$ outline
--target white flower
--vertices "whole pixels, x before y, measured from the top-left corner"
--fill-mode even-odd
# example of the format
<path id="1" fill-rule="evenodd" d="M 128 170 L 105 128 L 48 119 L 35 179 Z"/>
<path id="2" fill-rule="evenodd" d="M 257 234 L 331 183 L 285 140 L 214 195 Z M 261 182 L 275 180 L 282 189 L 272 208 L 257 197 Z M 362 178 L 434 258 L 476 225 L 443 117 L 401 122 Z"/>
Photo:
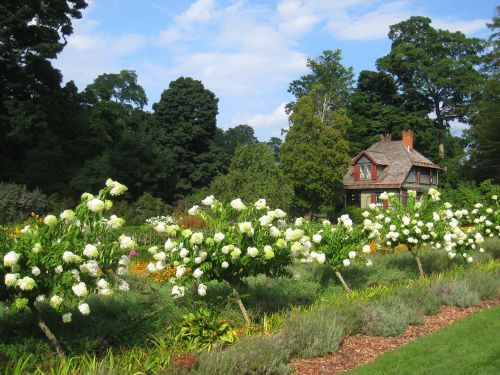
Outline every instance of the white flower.
<path id="1" fill-rule="evenodd" d="M 388 192 L 384 192 L 380 194 L 379 197 L 380 200 L 387 200 L 389 197 L 387 193 Z"/>
<path id="2" fill-rule="evenodd" d="M 468 263 L 472 263 L 473 262 L 473 258 L 474 257 L 471 256 L 467 257 L 467 261 Z"/>
<path id="3" fill-rule="evenodd" d="M 362 252 L 366 254 L 370 253 L 371 252 L 371 248 L 370 245 L 364 245 L 362 248 Z"/>
<path id="4" fill-rule="evenodd" d="M 203 271 L 201 269 L 197 268 L 198 269 L 195 269 L 193 273 L 193 277 L 197 278 L 197 279 L 201 277 L 203 275 Z"/>
<path id="5" fill-rule="evenodd" d="M 239 248 L 235 247 L 234 248 L 231 252 L 231 257 L 234 259 L 238 258 L 241 254 L 241 250 Z"/>
<path id="6" fill-rule="evenodd" d="M 56 216 L 52 215 L 47 215 L 44 219 L 44 224 L 49 225 L 47 226 L 52 226 L 56 224 L 57 224 L 57 220 Z"/>
<path id="7" fill-rule="evenodd" d="M 59 266 L 55 267 L 55 269 L 54 269 L 56 274 L 59 274 L 63 272 L 63 268 L 60 264 Z"/>
<path id="8" fill-rule="evenodd" d="M 254 232 L 254 230 L 251 222 L 243 222 L 238 224 L 240 232 L 247 234 L 249 236 L 253 236 Z"/>
<path id="9" fill-rule="evenodd" d="M 254 247 L 248 247 L 247 250 L 248 255 L 251 257 L 256 257 L 258 254 L 258 249 Z"/>
<path id="10" fill-rule="evenodd" d="M 263 226 L 267 226 L 271 224 L 274 219 L 274 217 L 270 215 L 263 215 L 263 216 L 259 218 L 260 225 Z"/>
<path id="11" fill-rule="evenodd" d="M 296 218 L 294 224 L 297 227 L 301 227 L 303 224 L 303 218 L 299 217 L 300 218 Z"/>
<path id="12" fill-rule="evenodd" d="M 343 262 L 344 267 L 348 267 L 351 263 L 349 259 L 344 259 Z"/>
<path id="13" fill-rule="evenodd" d="M 416 196 L 416 191 L 414 190 L 408 190 L 407 193 L 408 193 L 408 197 L 412 197 L 415 198 Z"/>
<path id="14" fill-rule="evenodd" d="M 224 269 L 229 267 L 229 263 L 227 261 L 223 261 L 221 265 L 222 269 L 223 267 Z"/>
<path id="15" fill-rule="evenodd" d="M 266 200 L 264 199 L 259 199 L 258 201 L 254 203 L 254 207 L 258 210 L 261 210 L 266 208 Z"/>
<path id="16" fill-rule="evenodd" d="M 72 313 L 67 313 L 63 315 L 62 318 L 63 323 L 70 323 L 72 320 Z"/>
<path id="17" fill-rule="evenodd" d="M 196 232 L 191 235 L 190 242 L 197 245 L 202 244 L 204 237 L 202 232 Z"/>
<path id="18" fill-rule="evenodd" d="M 203 284 L 199 284 L 197 290 L 197 291 L 200 296 L 204 296 L 206 295 L 207 287 L 207 286 Z"/>
<path id="19" fill-rule="evenodd" d="M 272 226 L 269 230 L 271 236 L 277 238 L 275 237 L 279 237 L 281 233 L 279 229 L 274 226 Z"/>
<path id="20" fill-rule="evenodd" d="M 357 254 L 356 251 L 350 251 L 348 254 L 348 255 L 350 259 L 354 259 L 355 258 Z"/>
<path id="21" fill-rule="evenodd" d="M 196 215 L 198 213 L 199 207 L 198 205 L 195 205 L 188 210 L 188 214 L 192 216 Z"/>
<path id="22" fill-rule="evenodd" d="M 119 281 L 118 287 L 119 291 L 124 292 L 130 291 L 129 290 L 129 285 L 126 281 L 122 280 Z"/>
<path id="23" fill-rule="evenodd" d="M 273 216 L 280 219 L 286 217 L 287 213 L 282 210 L 278 208 L 273 211 L 272 211 L 268 212 L 268 215 L 272 212 L 272 216 Z"/>
<path id="24" fill-rule="evenodd" d="M 402 219 L 403 225 L 409 225 L 411 220 L 409 217 L 405 216 L 403 216 Z"/>
<path id="25" fill-rule="evenodd" d="M 81 200 L 84 201 L 88 201 L 94 198 L 94 195 L 90 193 L 86 192 L 84 192 L 81 196 Z"/>
<path id="26" fill-rule="evenodd" d="M 323 237 L 319 234 L 314 234 L 312 237 L 312 241 L 317 244 L 321 242 L 322 238 Z"/>
<path id="27" fill-rule="evenodd" d="M 456 254 L 455 252 L 448 252 L 448 255 L 450 259 L 451 259 L 455 258 Z"/>
<path id="28" fill-rule="evenodd" d="M 148 247 L 148 252 L 153 255 L 157 253 L 158 252 L 158 248 L 157 246 L 153 246 L 149 248 Z"/>
<path id="29" fill-rule="evenodd" d="M 311 255 L 319 264 L 323 264 L 326 260 L 326 255 L 323 253 L 318 253 L 312 252 Z M 313 255 L 314 253 L 314 257 Z"/>
<path id="30" fill-rule="evenodd" d="M 149 263 L 147 266 L 147 271 L 151 273 L 156 271 L 156 267 L 154 263 Z"/>
<path id="31" fill-rule="evenodd" d="M 5 285 L 8 287 L 15 286 L 18 279 L 20 275 L 17 272 L 16 274 L 12 273 L 7 273 L 5 276 Z"/>
<path id="32" fill-rule="evenodd" d="M 74 293 L 77 297 L 85 297 L 88 295 L 88 291 L 85 283 L 83 282 L 81 282 L 77 284 L 72 286 L 72 289 Z"/>
<path id="33" fill-rule="evenodd" d="M 41 273 L 41 271 L 39 267 L 34 266 L 33 268 L 32 266 L 32 274 L 35 276 L 39 276 Z"/>
<path id="34" fill-rule="evenodd" d="M 41 303 L 45 301 L 45 295 L 38 295 L 35 300 L 37 303 Z"/>
<path id="35" fill-rule="evenodd" d="M 122 227 L 125 222 L 125 220 L 116 216 L 117 215 L 111 215 L 109 219 L 104 221 L 105 224 L 114 229 L 118 229 L 118 228 Z"/>
<path id="36" fill-rule="evenodd" d="M 219 232 L 214 235 L 214 242 L 218 243 L 222 241 L 225 237 L 225 235 L 224 234 Z"/>
<path id="37" fill-rule="evenodd" d="M 365 218 L 367 218 L 369 216 L 369 212 L 367 211 L 363 211 L 361 215 Z"/>
<path id="38" fill-rule="evenodd" d="M 166 259 L 166 253 L 162 251 L 163 252 L 159 252 L 153 255 L 153 258 L 158 261 L 161 261 Z"/>
<path id="39" fill-rule="evenodd" d="M 20 257 L 20 254 L 19 254 L 14 251 L 10 251 L 5 255 L 3 259 L 4 263 L 4 266 L 9 267 L 15 266 L 17 263 Z"/>
<path id="40" fill-rule="evenodd" d="M 434 188 L 430 188 L 428 192 L 428 193 L 433 201 L 439 201 L 441 193 L 435 189 Z"/>
<path id="41" fill-rule="evenodd" d="M 111 188 L 110 193 L 110 195 L 114 196 L 118 196 L 124 193 L 127 189 L 128 188 L 124 185 L 116 181 L 111 180 L 113 179 L 108 178 L 106 182 L 106 186 L 110 188 Z"/>
<path id="42" fill-rule="evenodd" d="M 75 215 L 74 211 L 68 209 L 66 210 L 65 210 L 60 214 L 60 218 L 66 221 L 67 223 L 72 221 L 74 219 Z"/>
<path id="43" fill-rule="evenodd" d="M 91 244 L 87 244 L 84 249 L 83 252 L 83 254 L 87 257 L 91 258 L 95 258 L 98 254 L 97 248 L 96 246 Z"/>
<path id="44" fill-rule="evenodd" d="M 90 308 L 88 304 L 87 303 L 83 303 L 79 305 L 78 308 L 82 315 L 89 315 L 90 313 Z"/>
<path id="45" fill-rule="evenodd" d="M 56 309 L 62 304 L 63 300 L 63 298 L 57 295 L 55 295 L 50 298 L 50 305 L 55 309 Z"/>
<path id="46" fill-rule="evenodd" d="M 102 211 L 105 207 L 105 205 L 103 201 L 97 198 L 96 198 L 89 200 L 86 204 L 88 208 L 89 209 L 94 212 L 98 213 Z"/>
<path id="47" fill-rule="evenodd" d="M 208 196 L 200 202 L 204 205 L 207 206 L 211 206 L 213 204 L 215 197 L 214 199 L 214 195 L 209 195 L 211 196 Z"/>
<path id="48" fill-rule="evenodd" d="M 241 211 L 245 209 L 246 209 L 246 207 L 243 203 L 240 198 L 239 198 L 232 200 L 230 203 L 231 206 L 234 210 Z"/>
<path id="49" fill-rule="evenodd" d="M 81 261 L 81 257 L 75 254 L 70 251 L 65 251 L 63 254 L 63 258 L 64 262 L 69 263 L 77 263 Z"/>
<path id="50" fill-rule="evenodd" d="M 106 280 L 101 278 L 102 279 L 99 279 L 97 283 L 97 287 L 100 289 L 105 289 L 109 288 L 109 284 Z"/>
<path id="51" fill-rule="evenodd" d="M 174 287 L 172 289 L 171 295 L 175 298 L 183 297 L 184 295 L 185 289 L 184 287 L 180 287 L 176 285 L 174 285 Z"/>
<path id="52" fill-rule="evenodd" d="M 39 243 L 37 243 L 33 246 L 32 251 L 34 253 L 38 253 L 43 250 L 41 244 Z"/>
<path id="53" fill-rule="evenodd" d="M 266 259 L 272 259 L 275 255 L 273 250 L 271 246 L 267 245 L 265 246 L 264 247 L 264 255 Z"/>
<path id="54" fill-rule="evenodd" d="M 491 198 L 491 199 L 496 201 L 498 199 L 497 195 L 493 195 Z"/>
<path id="55" fill-rule="evenodd" d="M 137 245 L 132 237 L 127 236 L 123 234 L 122 234 L 118 239 L 120 243 L 120 248 L 123 249 L 129 249 L 133 247 L 137 246 Z"/>
<path id="56" fill-rule="evenodd" d="M 182 248 L 179 253 L 179 254 L 181 258 L 185 258 L 189 255 L 189 251 L 185 248 Z"/>

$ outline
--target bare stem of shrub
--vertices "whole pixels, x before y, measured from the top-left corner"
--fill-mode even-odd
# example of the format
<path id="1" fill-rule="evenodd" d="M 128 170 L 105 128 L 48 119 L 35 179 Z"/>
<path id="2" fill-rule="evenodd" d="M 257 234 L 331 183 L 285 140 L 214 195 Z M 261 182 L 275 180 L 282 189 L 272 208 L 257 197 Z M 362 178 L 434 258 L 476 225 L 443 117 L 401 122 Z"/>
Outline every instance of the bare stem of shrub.
<path id="1" fill-rule="evenodd" d="M 230 285 L 232 289 L 233 296 L 234 296 L 239 307 L 245 320 L 247 326 L 250 326 L 251 322 L 251 321 L 248 314 L 246 309 L 242 301 L 238 292 L 234 286 Z"/>
<path id="2" fill-rule="evenodd" d="M 341 284 L 346 292 L 347 293 L 352 293 L 352 291 L 347 284 L 343 278 L 342 274 L 338 271 L 335 271 L 335 273 L 337 277 L 341 283 Z"/>
<path id="3" fill-rule="evenodd" d="M 36 310 L 37 320 L 37 324 L 41 330 L 43 332 L 50 342 L 55 349 L 57 354 L 60 358 L 65 358 L 65 354 L 62 348 L 62 347 L 56 337 L 52 332 L 45 322 L 43 318 L 40 313 Z"/>

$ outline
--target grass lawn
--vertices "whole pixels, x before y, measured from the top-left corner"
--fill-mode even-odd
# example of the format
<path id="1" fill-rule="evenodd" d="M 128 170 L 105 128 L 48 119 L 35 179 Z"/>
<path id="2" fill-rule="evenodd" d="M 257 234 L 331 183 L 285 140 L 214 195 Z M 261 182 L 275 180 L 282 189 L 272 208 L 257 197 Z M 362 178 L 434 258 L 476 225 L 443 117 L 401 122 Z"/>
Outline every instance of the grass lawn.
<path id="1" fill-rule="evenodd" d="M 415 341 L 395 351 L 384 354 L 371 363 L 348 372 L 349 375 L 376 374 L 452 374 L 457 375 L 464 374 L 500 374 L 500 307 L 496 307 L 472 315 L 443 329 L 428 336 Z"/>

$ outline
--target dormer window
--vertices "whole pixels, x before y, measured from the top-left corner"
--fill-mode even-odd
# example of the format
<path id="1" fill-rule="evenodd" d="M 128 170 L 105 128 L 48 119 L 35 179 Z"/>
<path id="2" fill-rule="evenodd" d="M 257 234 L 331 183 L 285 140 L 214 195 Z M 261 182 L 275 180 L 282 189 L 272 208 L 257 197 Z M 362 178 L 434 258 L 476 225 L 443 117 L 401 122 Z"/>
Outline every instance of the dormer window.
<path id="1" fill-rule="evenodd" d="M 359 167 L 359 179 L 362 180 L 371 180 L 372 178 L 372 162 L 367 158 L 363 156 L 363 157 L 358 160 L 357 164 Z"/>

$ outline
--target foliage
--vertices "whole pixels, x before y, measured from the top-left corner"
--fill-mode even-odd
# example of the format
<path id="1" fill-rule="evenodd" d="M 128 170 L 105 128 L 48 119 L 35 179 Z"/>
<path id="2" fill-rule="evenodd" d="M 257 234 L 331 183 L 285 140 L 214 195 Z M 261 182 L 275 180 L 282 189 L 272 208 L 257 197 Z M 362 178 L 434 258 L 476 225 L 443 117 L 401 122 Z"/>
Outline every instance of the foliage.
<path id="1" fill-rule="evenodd" d="M 300 98 L 293 108 L 293 112 L 290 117 L 291 126 L 287 133 L 284 143 L 281 148 L 281 165 L 286 176 L 292 181 L 298 206 L 312 212 L 316 210 L 323 204 L 333 204 L 337 201 L 343 186 L 342 181 L 350 160 L 348 154 L 348 146 L 341 129 L 349 120 L 345 114 L 345 110 L 340 110 L 332 114 L 333 123 L 324 123 L 314 114 L 314 104 L 312 99 L 306 96 Z"/>
<path id="2" fill-rule="evenodd" d="M 402 335 L 409 322 L 409 308 L 401 303 L 378 303 L 376 304 L 366 306 L 363 315 L 363 332 L 368 335 L 375 336 L 397 336 Z"/>
<path id="3" fill-rule="evenodd" d="M 219 166 L 213 163 L 212 145 L 216 129 L 216 116 L 218 112 L 218 100 L 212 92 L 205 88 L 201 82 L 188 77 L 181 77 L 169 84 L 169 88 L 162 93 L 160 102 L 153 104 L 153 125 L 158 144 L 171 152 L 174 157 L 174 163 L 170 174 L 175 176 L 174 199 L 182 198 L 192 193 L 197 189 L 205 186 L 217 172 Z"/>
<path id="4" fill-rule="evenodd" d="M 293 190 L 290 182 L 285 177 L 279 166 L 275 163 L 273 154 L 267 145 L 260 143 L 251 143 L 246 145 L 237 147 L 234 157 L 231 162 L 228 173 L 214 178 L 210 185 L 205 191 L 215 195 L 222 201 L 228 202 L 235 196 L 239 197 L 245 201 L 255 201 L 264 196 L 270 206 L 281 207 L 286 210 L 291 206 L 293 197 Z"/>
<path id="5" fill-rule="evenodd" d="M 229 344 L 234 343 L 236 336 L 235 331 L 231 328 L 227 322 L 220 320 L 218 316 L 208 309 L 202 308 L 199 310 L 183 315 L 181 321 L 171 325 L 169 329 L 173 336 L 175 342 L 184 346 L 189 350 L 211 349 L 218 344 Z"/>
<path id="6" fill-rule="evenodd" d="M 40 190 L 36 189 L 32 191 L 27 190 L 26 186 L 19 185 L 11 183 L 0 183 L 0 224 L 3 224 L 23 221 L 29 217 L 32 212 L 40 214 L 45 213 L 48 205 L 48 199 Z"/>
<path id="7" fill-rule="evenodd" d="M 445 137 L 449 129 L 449 121 L 457 119 L 464 121 L 470 116 L 470 104 L 478 85 L 481 81 L 481 75 L 475 68 L 480 62 L 479 53 L 484 49 L 480 40 L 476 38 L 467 38 L 462 32 L 451 32 L 446 30 L 434 29 L 429 18 L 418 16 L 414 16 L 390 27 L 389 37 L 392 41 L 391 52 L 387 55 L 377 60 L 378 68 L 393 75 L 396 79 L 399 88 L 404 94 L 408 105 L 434 112 L 436 116 L 436 126 L 439 132 L 439 149 L 440 157 L 444 159 L 444 145 Z"/>
<path id="8" fill-rule="evenodd" d="M 445 304 L 450 306 L 465 307 L 475 306 L 479 305 L 480 299 L 478 292 L 470 289 L 467 280 L 460 280 L 450 281 L 446 280 L 437 283 L 431 286 L 431 292 L 441 304 Z"/>

